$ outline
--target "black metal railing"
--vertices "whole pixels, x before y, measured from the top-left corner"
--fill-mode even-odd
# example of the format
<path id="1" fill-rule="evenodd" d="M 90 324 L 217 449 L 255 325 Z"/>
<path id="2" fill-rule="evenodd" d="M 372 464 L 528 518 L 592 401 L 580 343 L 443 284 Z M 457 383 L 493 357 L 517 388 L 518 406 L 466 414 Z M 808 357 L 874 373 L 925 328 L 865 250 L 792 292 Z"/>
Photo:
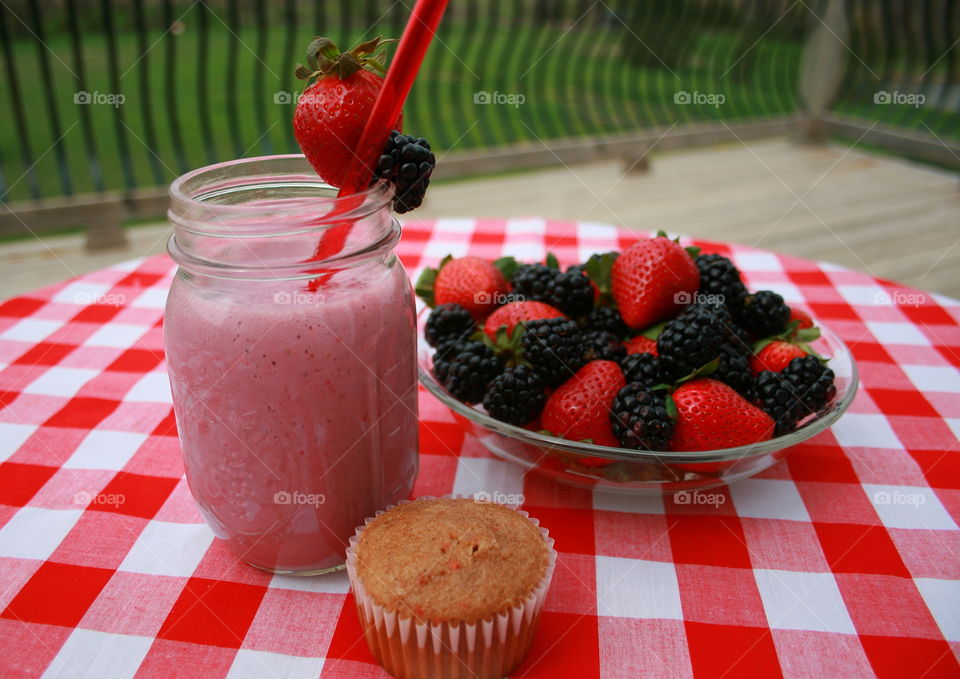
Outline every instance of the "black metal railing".
<path id="1" fill-rule="evenodd" d="M 399 36 L 413 3 L 388 0 L 52 0 L 6 0 L 0 6 L 0 90 L 4 124 L 0 126 L 0 201 L 7 202 L 159 186 L 192 167 L 241 156 L 297 151 L 290 124 L 298 85 L 292 71 L 313 34 L 329 35 L 343 47 L 375 35 Z M 797 93 L 805 45 L 827 0 L 674 0 L 670 2 L 627 0 L 474 0 L 452 2 L 405 109 L 405 127 L 429 138 L 441 150 L 478 148 L 701 122 L 734 122 L 790 115 L 802 108 Z M 960 64 L 958 3 L 948 0 L 846 0 L 849 34 L 844 80 L 831 110 L 951 139 L 960 138 Z"/>
<path id="2" fill-rule="evenodd" d="M 955 140 L 960 136 L 960 16 L 960 3 L 950 0 L 847 0 L 847 20 L 849 25 L 848 52 L 845 74 L 833 105 L 836 112 L 939 137 Z"/>

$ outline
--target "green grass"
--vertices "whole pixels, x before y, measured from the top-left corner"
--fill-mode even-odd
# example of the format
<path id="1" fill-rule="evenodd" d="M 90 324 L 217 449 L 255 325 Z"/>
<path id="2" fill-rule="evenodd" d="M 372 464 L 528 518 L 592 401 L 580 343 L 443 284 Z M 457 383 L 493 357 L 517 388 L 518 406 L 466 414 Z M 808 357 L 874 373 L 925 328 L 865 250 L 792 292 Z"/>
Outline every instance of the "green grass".
<path id="1" fill-rule="evenodd" d="M 300 89 L 290 72 L 315 30 L 309 21 L 301 22 L 291 37 L 280 24 L 259 33 L 253 26 L 239 29 L 236 39 L 213 14 L 208 17 L 209 33 L 202 39 L 196 8 L 182 18 L 187 30 L 178 36 L 155 29 L 146 38 L 152 49 L 141 59 L 137 33 L 123 29 L 116 33 L 119 91 L 126 98 L 122 106 L 74 104 L 78 87 L 68 33 L 48 34 L 47 45 L 66 65 L 51 57 L 53 100 L 46 95 L 35 42 L 21 39 L 12 44 L 19 84 L 27 115 L 28 164 L 23 162 L 20 137 L 9 96 L 3 105 L 6 125 L 0 126 L 0 194 L 5 202 L 30 199 L 33 180 L 44 197 L 106 189 L 162 185 L 187 169 L 236 157 L 297 151 L 289 124 L 294 106 L 274 103 L 274 93 Z M 454 20 L 445 24 L 424 65 L 405 109 L 404 129 L 429 138 L 437 150 L 474 148 L 522 141 L 614 132 L 689 121 L 737 120 L 789 113 L 797 109 L 796 91 L 801 49 L 799 41 L 767 35 L 753 48 L 749 65 L 738 64 L 740 35 L 717 26 L 697 30 L 682 65 L 637 67 L 624 59 L 622 47 L 628 36 L 620 23 L 592 15 L 570 32 L 564 26 L 533 22 L 512 3 L 501 3 L 498 18 L 481 11 L 477 21 Z M 113 93 L 106 40 L 102 33 L 84 32 L 85 91 Z M 324 31 L 345 45 L 379 33 L 396 34 L 396 25 L 380 26 L 363 34 L 333 25 Z M 474 104 L 476 91 L 522 94 L 526 101 L 520 106 Z M 673 103 L 676 91 L 723 94 L 723 105 Z M 173 97 L 168 96 L 166 76 L 169 49 L 174 55 Z M 55 108 L 63 137 L 58 145 L 48 109 Z M 85 126 L 91 127 L 97 163 L 90 163 Z M 11 91 L 6 73 L 0 76 L 0 91 Z M 65 169 L 71 185 L 61 183 L 61 169 Z M 177 145 L 173 126 L 178 126 L 182 143 Z M 36 162 L 32 174 L 23 175 L 27 165 Z M 102 174 L 102 183 L 95 180 L 95 165 Z M 899 116 L 893 105 L 883 113 Z M 152 134 L 146 116 L 152 116 Z"/>

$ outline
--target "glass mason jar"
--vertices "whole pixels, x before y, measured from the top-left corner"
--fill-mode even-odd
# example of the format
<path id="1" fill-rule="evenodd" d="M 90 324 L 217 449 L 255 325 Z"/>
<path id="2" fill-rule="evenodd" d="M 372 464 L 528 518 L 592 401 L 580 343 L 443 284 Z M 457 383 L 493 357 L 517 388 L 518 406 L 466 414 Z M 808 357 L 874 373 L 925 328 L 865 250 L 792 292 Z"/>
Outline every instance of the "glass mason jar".
<path id="1" fill-rule="evenodd" d="M 390 211 L 392 189 L 383 182 L 354 197 L 341 198 L 317 177 L 302 155 L 239 159 L 195 170 L 172 183 L 169 218 L 175 230 L 167 247 L 179 267 L 166 303 L 164 341 L 177 425 L 189 488 L 207 523 L 246 563 L 276 573 L 315 574 L 342 567 L 347 541 L 364 517 L 409 496 L 417 471 L 417 400 L 415 306 L 410 281 L 393 250 L 401 231 Z M 341 251 L 317 262 L 314 253 L 323 235 L 346 237 Z"/>

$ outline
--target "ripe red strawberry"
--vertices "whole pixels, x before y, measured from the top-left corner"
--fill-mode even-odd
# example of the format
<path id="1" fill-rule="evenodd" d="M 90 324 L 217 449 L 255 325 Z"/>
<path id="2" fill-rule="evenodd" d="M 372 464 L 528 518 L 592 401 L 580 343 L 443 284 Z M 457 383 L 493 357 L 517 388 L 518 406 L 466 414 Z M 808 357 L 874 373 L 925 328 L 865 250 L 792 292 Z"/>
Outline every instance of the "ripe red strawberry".
<path id="1" fill-rule="evenodd" d="M 625 344 L 628 355 L 632 354 L 647 353 L 658 356 L 656 341 L 641 335 L 639 335 L 628 340 Z"/>
<path id="2" fill-rule="evenodd" d="M 561 311 L 545 303 L 534 301 L 516 301 L 497 308 L 487 319 L 484 326 L 484 330 L 491 339 L 495 340 L 497 331 L 502 325 L 507 327 L 508 338 L 518 322 L 553 318 L 565 316 Z"/>
<path id="3" fill-rule="evenodd" d="M 723 383 L 709 378 L 698 378 L 682 384 L 672 395 L 678 414 L 670 444 L 672 451 L 698 451 L 720 449 L 750 444 L 770 439 L 774 432 L 774 422 L 771 417 L 738 394 L 734 389 Z"/>
<path id="4" fill-rule="evenodd" d="M 791 314 L 789 320 L 790 322 L 799 321 L 798 329 L 805 329 L 812 328 L 814 324 L 812 318 L 804 311 L 791 306 Z"/>
<path id="5" fill-rule="evenodd" d="M 353 157 L 366 121 L 369 117 L 383 83 L 382 77 L 367 69 L 373 69 L 382 73 L 384 69 L 381 56 L 375 54 L 385 42 L 379 37 L 361 44 L 344 54 L 327 38 L 317 37 L 310 44 L 307 51 L 307 66 L 297 65 L 296 77 L 308 81 L 317 78 L 313 83 L 309 84 L 298 99 L 293 121 L 294 135 L 305 156 L 323 180 L 332 186 L 341 187 L 345 180 L 344 175 Z M 402 131 L 402 114 L 393 127 Z"/>
<path id="6" fill-rule="evenodd" d="M 758 353 L 751 357 L 751 370 L 755 376 L 764 370 L 779 372 L 785 368 L 794 358 L 806 356 L 807 354 L 800 346 L 783 340 L 774 340 L 762 348 Z"/>
<path id="7" fill-rule="evenodd" d="M 543 428 L 558 436 L 577 441 L 589 440 L 598 445 L 619 447 L 619 443 L 612 431 L 610 420 L 610 409 L 614 398 L 626 383 L 621 369 L 616 362 L 598 360 L 589 362 L 550 395 L 541 416 Z M 584 462 L 590 464 L 589 458 Z"/>
<path id="8" fill-rule="evenodd" d="M 674 316 L 685 306 L 691 303 L 699 285 L 699 272 L 693 258 L 682 246 L 663 235 L 639 241 L 628 248 L 613 262 L 612 281 L 612 294 L 627 325 L 632 328 L 641 328 Z"/>
<path id="9" fill-rule="evenodd" d="M 501 271 L 494 263 L 479 257 L 471 256 L 455 259 L 448 256 L 440 262 L 438 269 L 425 268 L 416 285 L 416 293 L 432 306 L 450 303 L 458 304 L 468 310 L 477 321 L 481 321 L 502 303 L 509 290 L 509 284 Z"/>

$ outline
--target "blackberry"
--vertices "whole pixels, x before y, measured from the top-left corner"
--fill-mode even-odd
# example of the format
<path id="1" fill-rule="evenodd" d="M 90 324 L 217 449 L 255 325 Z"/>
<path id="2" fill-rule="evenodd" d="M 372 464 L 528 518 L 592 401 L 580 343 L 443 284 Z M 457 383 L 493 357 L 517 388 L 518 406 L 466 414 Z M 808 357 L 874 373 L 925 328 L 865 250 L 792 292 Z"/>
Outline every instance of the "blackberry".
<path id="1" fill-rule="evenodd" d="M 449 366 L 450 362 L 456 355 L 459 349 L 460 342 L 456 340 L 448 340 L 439 345 L 433 355 L 432 361 L 433 367 L 433 372 L 438 382 L 443 384 L 449 371 Z"/>
<path id="2" fill-rule="evenodd" d="M 609 332 L 601 331 L 585 332 L 583 342 L 583 356 L 586 362 L 597 360 L 619 361 L 627 356 L 626 349 L 617 337 Z"/>
<path id="3" fill-rule="evenodd" d="M 589 278 L 575 273 L 565 273 L 540 264 L 522 265 L 514 275 L 512 281 L 513 291 L 525 299 L 544 302 L 559 309 L 569 316 L 578 317 L 588 314 L 594 306 L 594 290 Z"/>
<path id="4" fill-rule="evenodd" d="M 566 273 L 561 273 L 554 279 L 550 294 L 553 306 L 573 317 L 580 317 L 588 314 L 594 308 L 594 288 L 589 278 L 581 275 Z"/>
<path id="5" fill-rule="evenodd" d="M 709 376 L 729 385 L 750 401 L 755 395 L 755 382 L 750 363 L 750 354 L 742 350 L 743 345 L 738 342 L 737 344 L 726 343 L 720 346 L 718 354 L 720 360 L 716 370 Z"/>
<path id="6" fill-rule="evenodd" d="M 800 420 L 822 408 L 836 393 L 833 371 L 827 367 L 815 356 L 794 358 L 781 372 L 763 371 L 756 378 L 757 397 L 762 409 L 775 420 L 777 435 L 792 431 Z"/>
<path id="7" fill-rule="evenodd" d="M 726 304 L 731 310 L 736 309 L 748 293 L 742 282 L 740 272 L 728 258 L 718 254 L 702 254 L 696 257 L 695 261 L 700 274 L 699 294 L 715 297 L 720 303 Z"/>
<path id="8" fill-rule="evenodd" d="M 505 370 L 492 381 L 483 399 L 483 406 L 491 416 L 506 423 L 521 426 L 529 423 L 539 415 L 546 402 L 546 382 L 538 372 L 524 365 L 518 365 Z"/>
<path id="9" fill-rule="evenodd" d="M 791 386 L 788 381 L 782 379 L 779 373 L 771 371 L 761 371 L 756 378 L 757 399 L 760 406 L 775 422 L 775 434 L 780 435 L 794 430 L 800 417 L 798 402 L 791 393 Z"/>
<path id="10" fill-rule="evenodd" d="M 652 387 L 664 382 L 659 358 L 649 353 L 642 353 L 638 354 L 631 354 L 619 361 L 627 383 L 637 383 Z"/>
<path id="11" fill-rule="evenodd" d="M 527 360 L 543 377 L 550 387 L 558 386 L 570 377 L 584 365 L 583 352 L 583 337 L 574 321 L 564 318 L 549 319 L 524 322 L 525 330 L 522 339 L 523 354 Z"/>
<path id="12" fill-rule="evenodd" d="M 623 447 L 633 449 L 666 450 L 673 429 L 673 423 L 668 416 L 663 396 L 658 394 L 645 385 L 638 383 L 630 383 L 619 391 L 612 404 L 610 418 L 613 432 Z"/>
<path id="13" fill-rule="evenodd" d="M 742 330 L 735 325 L 729 312 L 725 306 L 717 304 L 698 303 L 688 307 L 676 318 L 666 324 L 658 338 L 657 345 L 663 376 L 667 382 L 675 382 L 719 357 L 718 369 L 710 376 L 723 381 L 747 396 L 752 388 L 752 382 L 749 378 L 749 347 Z"/>
<path id="14" fill-rule="evenodd" d="M 789 322 L 791 311 L 779 294 L 765 289 L 752 294 L 748 294 L 743 297 L 739 306 L 735 309 L 736 319 L 739 324 L 759 338 L 769 337 L 783 332 Z"/>
<path id="15" fill-rule="evenodd" d="M 629 331 L 618 310 L 612 307 L 600 306 L 596 306 L 583 318 L 583 326 L 586 331 L 604 331 L 612 334 L 621 340 L 627 335 Z"/>
<path id="16" fill-rule="evenodd" d="M 458 304 L 449 303 L 440 305 L 433 309 L 427 319 L 424 331 L 425 338 L 430 346 L 437 347 L 447 341 L 465 339 L 474 332 L 475 325 L 474 320 L 468 311 Z"/>
<path id="17" fill-rule="evenodd" d="M 550 268 L 541 264 L 529 264 L 518 267 L 511 281 L 514 293 L 530 300 L 547 302 L 548 290 L 555 277 L 561 273 L 555 269 Z"/>
<path id="18" fill-rule="evenodd" d="M 495 353 L 489 346 L 477 341 L 464 341 L 453 346 L 453 355 L 444 371 L 443 385 L 453 396 L 465 403 L 475 403 L 481 401 L 490 382 L 501 373 L 502 367 Z"/>
<path id="19" fill-rule="evenodd" d="M 592 254 L 584 263 L 571 266 L 567 268 L 567 273 L 589 277 L 595 289 L 595 303 L 608 304 L 612 302 L 611 278 L 613 265 L 620 254 L 615 251 Z"/>
<path id="20" fill-rule="evenodd" d="M 373 180 L 380 178 L 386 179 L 395 185 L 393 208 L 398 213 L 405 213 L 420 206 L 427 190 L 432 172 L 436 165 L 436 159 L 427 140 L 401 134 L 397 130 L 393 130 L 377 162 Z"/>
<path id="21" fill-rule="evenodd" d="M 827 404 L 836 394 L 836 388 L 834 383 L 835 375 L 816 355 L 794 358 L 780 374 L 791 381 L 795 389 L 795 393 L 808 413 L 814 413 Z"/>

